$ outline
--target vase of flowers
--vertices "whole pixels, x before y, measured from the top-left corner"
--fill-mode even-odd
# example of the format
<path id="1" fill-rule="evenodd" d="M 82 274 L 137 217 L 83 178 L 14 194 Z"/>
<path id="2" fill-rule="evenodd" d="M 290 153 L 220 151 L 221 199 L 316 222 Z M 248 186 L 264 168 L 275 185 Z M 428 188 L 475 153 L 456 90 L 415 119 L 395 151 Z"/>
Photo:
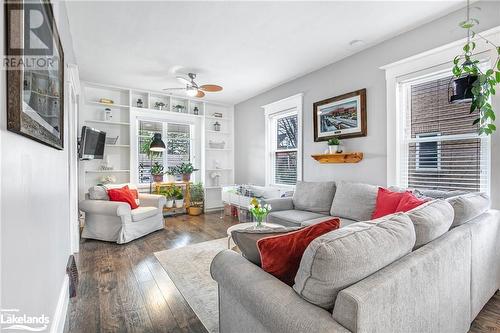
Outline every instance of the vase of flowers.
<path id="1" fill-rule="evenodd" d="M 265 219 L 271 210 L 271 206 L 268 204 L 262 205 L 256 198 L 252 198 L 251 202 L 250 203 L 249 210 L 252 214 L 256 222 L 256 226 L 254 227 L 258 228 L 262 227 L 262 225 Z"/>

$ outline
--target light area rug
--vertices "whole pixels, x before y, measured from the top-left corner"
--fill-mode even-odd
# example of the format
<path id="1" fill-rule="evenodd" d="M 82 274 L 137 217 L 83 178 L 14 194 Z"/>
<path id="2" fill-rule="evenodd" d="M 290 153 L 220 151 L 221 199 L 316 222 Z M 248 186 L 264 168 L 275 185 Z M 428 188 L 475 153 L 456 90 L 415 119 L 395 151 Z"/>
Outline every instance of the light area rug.
<path id="1" fill-rule="evenodd" d="M 219 331 L 218 314 L 218 291 L 217 284 L 212 278 L 210 274 L 210 265 L 213 258 L 221 251 L 227 249 L 227 238 L 223 238 L 167 250 L 154 253 L 157 258 L 189 305 L 209 332 L 216 333 Z"/>

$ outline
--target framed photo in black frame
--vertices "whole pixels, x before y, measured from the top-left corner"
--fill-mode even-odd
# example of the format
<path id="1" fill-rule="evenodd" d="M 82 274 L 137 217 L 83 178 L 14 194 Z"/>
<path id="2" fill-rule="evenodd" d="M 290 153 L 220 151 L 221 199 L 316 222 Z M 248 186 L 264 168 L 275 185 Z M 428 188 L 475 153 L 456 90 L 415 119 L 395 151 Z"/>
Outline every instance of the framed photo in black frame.
<path id="1" fill-rule="evenodd" d="M 6 56 L 8 60 L 7 69 L 7 129 L 11 131 L 57 149 L 63 150 L 64 126 L 64 53 L 54 18 L 52 4 L 47 1 L 14 1 L 10 0 L 5 2 Z"/>

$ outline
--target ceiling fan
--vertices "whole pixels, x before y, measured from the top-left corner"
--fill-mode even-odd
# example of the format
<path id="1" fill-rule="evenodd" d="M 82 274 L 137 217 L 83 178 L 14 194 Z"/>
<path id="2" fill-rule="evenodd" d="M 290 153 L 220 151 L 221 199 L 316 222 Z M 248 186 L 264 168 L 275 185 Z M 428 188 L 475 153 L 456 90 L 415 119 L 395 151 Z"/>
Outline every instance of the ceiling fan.
<path id="1" fill-rule="evenodd" d="M 223 89 L 221 86 L 213 84 L 198 85 L 195 81 L 196 75 L 195 73 L 188 73 L 188 78 L 181 75 L 175 77 L 184 84 L 185 84 L 185 88 L 169 88 L 161 89 L 166 91 L 181 90 L 185 90 L 188 96 L 201 98 L 205 96 L 205 92 L 217 92 Z"/>

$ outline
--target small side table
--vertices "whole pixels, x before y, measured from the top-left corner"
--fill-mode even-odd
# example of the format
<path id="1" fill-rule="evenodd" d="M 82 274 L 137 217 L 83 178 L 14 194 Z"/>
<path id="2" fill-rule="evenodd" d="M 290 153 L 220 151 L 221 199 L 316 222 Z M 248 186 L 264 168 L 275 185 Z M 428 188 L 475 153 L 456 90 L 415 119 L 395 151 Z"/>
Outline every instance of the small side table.
<path id="1" fill-rule="evenodd" d="M 239 223 L 230 227 L 227 229 L 228 241 L 228 249 L 231 249 L 231 241 L 232 239 L 231 232 L 235 230 L 243 230 L 249 228 L 253 228 L 256 224 L 256 222 L 250 222 L 246 223 Z M 270 223 L 262 223 L 263 228 L 283 228 L 283 225 L 274 224 Z"/>

